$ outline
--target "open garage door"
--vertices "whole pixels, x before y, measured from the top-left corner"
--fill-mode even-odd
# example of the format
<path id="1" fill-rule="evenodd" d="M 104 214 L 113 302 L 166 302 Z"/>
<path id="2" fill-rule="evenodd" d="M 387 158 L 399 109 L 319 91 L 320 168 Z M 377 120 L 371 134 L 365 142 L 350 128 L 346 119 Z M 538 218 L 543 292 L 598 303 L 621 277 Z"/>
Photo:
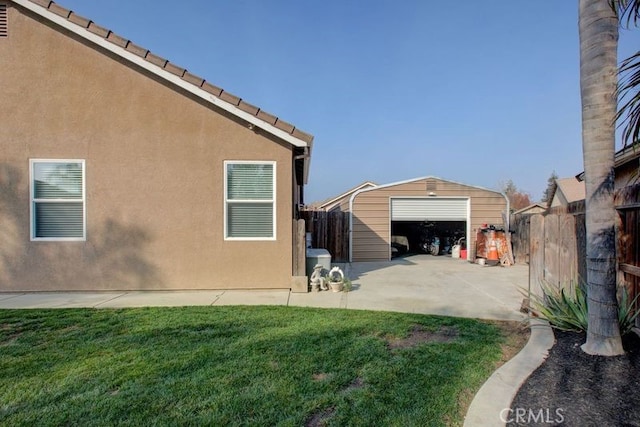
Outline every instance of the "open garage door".
<path id="1" fill-rule="evenodd" d="M 405 253 L 414 253 L 425 252 L 424 243 L 429 242 L 436 235 L 441 243 L 440 254 L 449 254 L 454 244 L 468 235 L 469 213 L 469 198 L 445 198 L 429 197 L 427 198 L 391 198 L 390 202 L 391 232 L 391 248 L 392 256 L 401 255 Z"/>
<path id="2" fill-rule="evenodd" d="M 467 221 L 468 217 L 468 199 L 450 198 L 391 198 L 391 221 L 397 221 Z"/>

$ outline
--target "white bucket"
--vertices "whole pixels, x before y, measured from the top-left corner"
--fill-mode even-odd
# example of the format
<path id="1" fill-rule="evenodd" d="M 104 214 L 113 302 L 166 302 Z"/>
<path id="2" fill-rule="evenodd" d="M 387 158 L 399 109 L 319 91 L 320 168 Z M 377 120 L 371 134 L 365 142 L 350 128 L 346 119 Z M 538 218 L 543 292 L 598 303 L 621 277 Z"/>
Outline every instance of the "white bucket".
<path id="1" fill-rule="evenodd" d="M 452 248 L 452 253 L 451 251 L 452 258 L 458 259 L 460 258 L 460 254 L 461 246 L 459 245 L 453 245 Z"/>

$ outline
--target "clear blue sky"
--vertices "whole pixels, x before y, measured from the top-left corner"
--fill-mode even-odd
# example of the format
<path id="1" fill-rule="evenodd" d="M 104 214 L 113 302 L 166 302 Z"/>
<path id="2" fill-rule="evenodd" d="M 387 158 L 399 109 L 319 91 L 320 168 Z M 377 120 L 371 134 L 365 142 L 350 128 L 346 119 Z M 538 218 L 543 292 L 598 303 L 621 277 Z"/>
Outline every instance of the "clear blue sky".
<path id="1" fill-rule="evenodd" d="M 538 0 L 534 1 L 478 0 L 443 1 L 439 0 L 180 0 L 61 0 L 57 3 L 123 36 L 315 136 L 306 203 L 327 198 L 367 180 L 383 184 L 429 175 L 495 189 L 509 179 L 538 201 L 553 170 L 563 178 L 582 172 L 577 0 Z M 640 49 L 640 29 L 621 31 L 620 58 Z"/>

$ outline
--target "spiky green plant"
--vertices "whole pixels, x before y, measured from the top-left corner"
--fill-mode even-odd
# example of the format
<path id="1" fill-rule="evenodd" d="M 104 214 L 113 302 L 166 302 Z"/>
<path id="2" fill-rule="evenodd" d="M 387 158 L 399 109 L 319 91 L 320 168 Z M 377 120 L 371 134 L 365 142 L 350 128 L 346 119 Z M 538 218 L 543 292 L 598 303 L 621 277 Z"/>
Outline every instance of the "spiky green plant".
<path id="1" fill-rule="evenodd" d="M 636 297 L 630 300 L 626 287 L 621 287 L 621 294 L 619 300 L 619 310 L 618 315 L 621 334 L 623 335 L 631 331 L 635 324 L 636 319 L 640 311 L 634 309 L 637 301 L 640 294 L 636 295 Z"/>
<path id="2" fill-rule="evenodd" d="M 531 294 L 531 308 L 532 314 L 548 321 L 552 327 L 565 331 L 585 331 L 587 327 L 588 316 L 586 295 L 580 286 L 571 285 L 568 287 L 557 287 L 547 283 L 541 285 L 542 291 L 542 295 Z"/>
<path id="3" fill-rule="evenodd" d="M 578 285 L 574 282 L 566 286 L 556 286 L 546 283 L 541 284 L 542 295 L 530 294 L 530 309 L 534 316 L 547 320 L 552 327 L 560 330 L 582 332 L 587 330 L 588 318 L 588 311 L 587 296 L 583 287 Z M 619 310 L 618 315 L 621 335 L 628 334 L 635 325 L 635 321 L 639 313 L 633 309 L 639 295 L 631 300 L 625 287 L 620 287 Z"/>

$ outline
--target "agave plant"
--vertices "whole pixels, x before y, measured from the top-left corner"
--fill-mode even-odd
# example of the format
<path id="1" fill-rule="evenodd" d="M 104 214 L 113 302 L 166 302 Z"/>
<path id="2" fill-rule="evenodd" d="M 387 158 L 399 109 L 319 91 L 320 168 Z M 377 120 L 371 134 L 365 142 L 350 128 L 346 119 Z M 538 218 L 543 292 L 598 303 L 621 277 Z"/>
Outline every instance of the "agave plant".
<path id="1" fill-rule="evenodd" d="M 588 310 L 587 297 L 583 287 L 572 283 L 568 286 L 556 286 L 546 283 L 542 283 L 542 295 L 530 295 L 531 300 L 530 309 L 534 316 L 547 320 L 552 327 L 565 331 L 583 332 L 587 330 L 588 318 Z M 628 333 L 635 325 L 635 320 L 640 312 L 634 310 L 635 303 L 640 295 L 631 300 L 625 287 L 621 287 L 618 315 L 621 335 Z"/>
<path id="2" fill-rule="evenodd" d="M 580 286 L 571 285 L 567 287 L 556 287 L 547 283 L 543 283 L 541 287 L 542 289 L 542 296 L 531 294 L 531 308 L 532 314 L 548 321 L 551 326 L 557 329 L 565 331 L 586 331 L 588 319 L 587 302 L 586 295 Z"/>
<path id="3" fill-rule="evenodd" d="M 631 329 L 635 326 L 635 322 L 640 310 L 634 310 L 640 294 L 636 295 L 636 297 L 630 300 L 626 287 L 622 287 L 622 290 L 619 303 L 619 310 L 618 315 L 621 334 L 623 335 L 631 331 Z"/>

